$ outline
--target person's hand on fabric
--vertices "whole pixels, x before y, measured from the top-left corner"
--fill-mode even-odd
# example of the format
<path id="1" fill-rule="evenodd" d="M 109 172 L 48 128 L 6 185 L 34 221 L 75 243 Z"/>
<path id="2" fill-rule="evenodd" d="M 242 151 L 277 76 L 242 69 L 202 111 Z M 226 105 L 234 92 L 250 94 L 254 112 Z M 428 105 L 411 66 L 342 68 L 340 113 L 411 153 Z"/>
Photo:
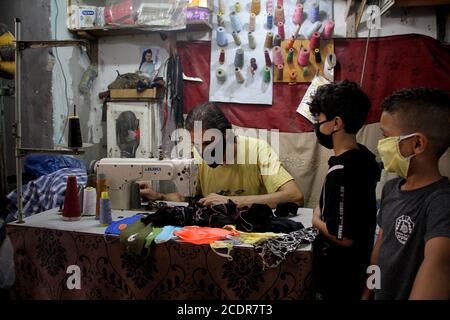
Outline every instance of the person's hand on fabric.
<path id="1" fill-rule="evenodd" d="M 203 205 L 211 205 L 226 204 L 229 200 L 230 198 L 225 196 L 213 193 L 211 193 L 206 197 L 199 200 L 199 204 L 200 203 Z"/>
<path id="2" fill-rule="evenodd" d="M 155 191 L 147 182 L 138 182 L 140 189 L 140 193 L 141 197 L 145 198 L 149 200 L 160 200 L 162 197 L 160 193 Z"/>
<path id="3" fill-rule="evenodd" d="M 321 224 L 322 223 L 321 216 L 320 208 L 318 207 L 317 206 L 314 210 L 312 219 L 312 223 L 313 227 L 319 228 L 318 227 L 320 223 Z"/>

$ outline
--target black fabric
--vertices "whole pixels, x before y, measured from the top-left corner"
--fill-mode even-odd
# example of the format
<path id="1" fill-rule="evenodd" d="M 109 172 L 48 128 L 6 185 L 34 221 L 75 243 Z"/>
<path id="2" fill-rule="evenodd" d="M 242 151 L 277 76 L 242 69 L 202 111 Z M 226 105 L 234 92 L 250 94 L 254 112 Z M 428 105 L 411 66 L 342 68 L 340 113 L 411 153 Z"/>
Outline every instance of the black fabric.
<path id="1" fill-rule="evenodd" d="M 179 206 L 173 207 L 163 207 L 158 209 L 154 214 L 150 214 L 140 219 L 146 225 L 151 223 L 157 227 L 162 227 L 167 225 L 180 226 L 196 225 L 206 227 L 212 227 L 221 228 L 227 225 L 235 225 L 238 230 L 249 232 L 268 232 L 287 233 L 302 229 L 303 225 L 288 218 L 288 216 L 296 215 L 298 205 L 287 203 L 279 205 L 276 210 L 277 216 L 275 216 L 272 210 L 268 205 L 262 204 L 254 204 L 249 207 L 238 208 L 236 204 L 231 201 L 225 204 L 209 206 L 204 206 L 198 203 L 194 204 L 190 204 L 186 207 Z"/>
<path id="2" fill-rule="evenodd" d="M 316 291 L 321 294 L 324 299 L 359 299 L 361 295 L 366 276 L 366 269 L 370 262 L 370 257 L 373 245 L 376 220 L 376 203 L 375 188 L 380 175 L 380 170 L 373 154 L 364 145 L 358 145 L 358 149 L 350 150 L 338 156 L 332 156 L 329 160 L 329 170 L 322 190 L 320 202 L 321 218 L 326 224 L 328 232 L 341 240 L 344 238 L 353 240 L 353 245 L 349 247 L 344 247 L 328 239 L 321 234 L 316 239 L 314 246 L 314 268 Z"/>
<path id="3" fill-rule="evenodd" d="M 168 61 L 167 73 L 168 81 L 168 86 L 169 88 L 168 93 L 170 97 L 171 102 L 171 106 L 173 111 L 174 120 L 177 127 L 183 127 L 184 120 L 183 115 L 184 100 L 183 83 L 183 71 L 180 56 L 176 55 L 177 56 L 171 56 Z"/>

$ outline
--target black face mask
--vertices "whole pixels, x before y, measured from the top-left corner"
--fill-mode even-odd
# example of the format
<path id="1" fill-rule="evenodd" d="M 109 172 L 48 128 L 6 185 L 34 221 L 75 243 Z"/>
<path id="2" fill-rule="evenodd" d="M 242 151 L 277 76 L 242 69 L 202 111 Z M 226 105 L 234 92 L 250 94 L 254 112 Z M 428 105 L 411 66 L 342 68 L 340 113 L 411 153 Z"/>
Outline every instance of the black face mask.
<path id="1" fill-rule="evenodd" d="M 320 130 L 320 126 L 324 123 L 334 120 L 334 119 L 330 120 L 325 120 L 321 122 L 315 123 L 314 122 L 314 127 L 317 138 L 319 143 L 323 146 L 328 149 L 333 149 L 333 143 L 332 136 L 334 133 L 334 132 L 328 135 L 321 132 Z"/>

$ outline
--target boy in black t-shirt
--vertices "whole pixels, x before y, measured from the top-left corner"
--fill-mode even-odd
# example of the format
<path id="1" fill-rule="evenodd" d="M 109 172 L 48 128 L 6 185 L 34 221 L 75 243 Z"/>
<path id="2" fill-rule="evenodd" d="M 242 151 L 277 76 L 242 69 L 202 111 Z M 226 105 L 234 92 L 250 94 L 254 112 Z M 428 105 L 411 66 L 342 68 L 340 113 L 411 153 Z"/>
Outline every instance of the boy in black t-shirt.
<path id="1" fill-rule="evenodd" d="M 440 175 L 438 161 L 450 145 L 450 95 L 447 91 L 429 88 L 412 88 L 398 91 L 384 100 L 382 104 L 383 111 L 380 122 L 381 130 L 385 138 L 379 141 L 378 148 L 385 170 L 396 173 L 401 177 L 389 181 L 384 185 L 380 211 L 378 217 L 379 232 L 372 256 L 372 264 L 379 267 L 380 287 L 375 288 L 375 299 L 450 299 L 450 180 Z M 367 288 L 362 298 L 369 299 L 371 294 Z"/>
<path id="2" fill-rule="evenodd" d="M 336 299 L 360 299 L 363 292 L 374 238 L 376 218 L 376 203 L 375 188 L 381 172 L 373 154 L 364 146 L 356 142 L 356 134 L 365 123 L 370 107 L 370 101 L 364 92 L 354 82 L 344 81 L 338 84 L 329 84 L 319 88 L 310 104 L 310 111 L 316 117 L 315 130 L 319 143 L 325 147 L 334 151 L 334 155 L 329 160 L 329 169 L 322 190 L 319 207 L 314 210 L 313 225 L 321 232 L 314 244 L 314 280 L 317 299 L 331 300 Z"/>

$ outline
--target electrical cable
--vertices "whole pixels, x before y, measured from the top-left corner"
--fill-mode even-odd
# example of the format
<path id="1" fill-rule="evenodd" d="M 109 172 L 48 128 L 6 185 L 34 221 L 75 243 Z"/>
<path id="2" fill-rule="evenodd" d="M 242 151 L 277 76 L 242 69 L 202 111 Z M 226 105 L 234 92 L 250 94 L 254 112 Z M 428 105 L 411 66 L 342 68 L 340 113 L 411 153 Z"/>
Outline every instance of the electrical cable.
<path id="1" fill-rule="evenodd" d="M 363 64 L 360 83 L 361 88 L 363 87 L 363 83 L 365 70 L 367 59 L 368 48 L 368 44 L 370 39 L 371 32 L 371 28 L 368 28 L 368 33 L 365 50 Z M 374 11 L 372 8 L 371 14 L 369 18 L 371 21 L 373 16 Z"/>
<path id="2" fill-rule="evenodd" d="M 58 48 L 54 48 L 56 58 L 60 67 L 61 71 L 64 81 L 64 90 L 67 109 L 67 113 L 63 128 L 61 135 L 61 136 L 58 141 L 58 144 L 61 144 L 63 137 L 64 139 L 64 134 L 67 127 L 68 121 L 68 119 L 70 115 L 70 107 L 68 97 L 68 89 L 67 80 L 58 52 Z M 59 8 L 57 2 L 57 0 L 55 0 L 56 11 L 55 20 L 55 40 L 57 40 L 57 25 L 59 13 Z"/>

